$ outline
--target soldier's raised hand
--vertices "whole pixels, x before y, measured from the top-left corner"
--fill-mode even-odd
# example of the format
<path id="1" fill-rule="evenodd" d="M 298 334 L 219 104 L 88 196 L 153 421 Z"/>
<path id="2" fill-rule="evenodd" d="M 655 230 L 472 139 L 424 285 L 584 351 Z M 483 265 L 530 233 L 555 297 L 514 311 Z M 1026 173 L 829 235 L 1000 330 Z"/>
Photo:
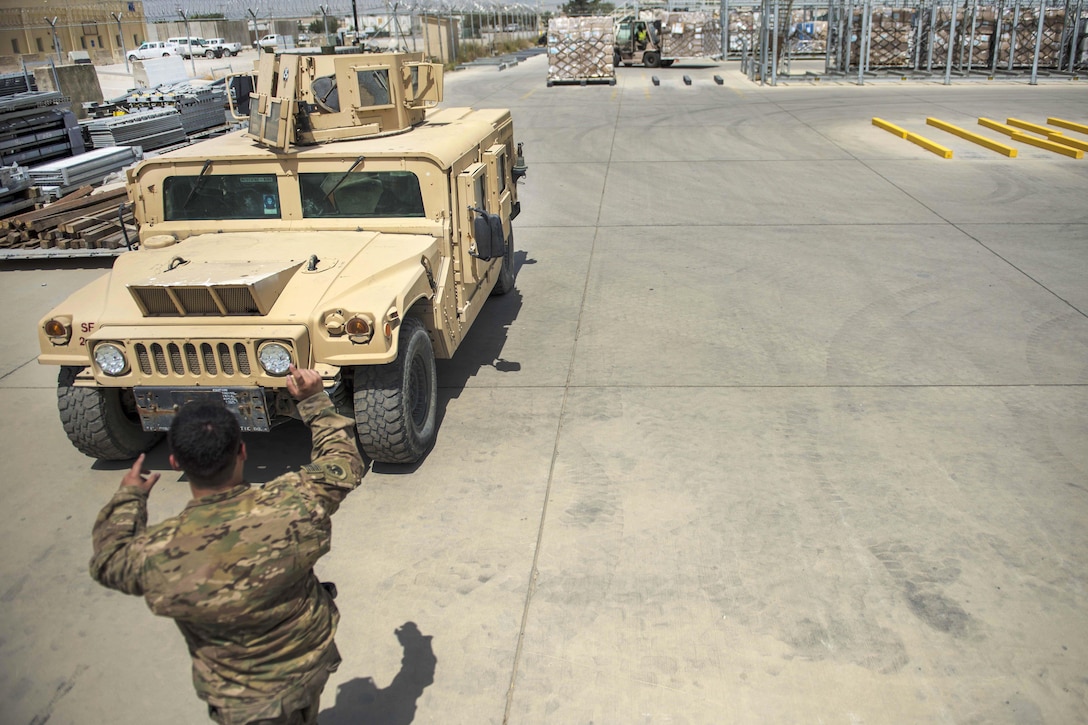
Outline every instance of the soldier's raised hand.
<path id="1" fill-rule="evenodd" d="M 121 487 L 131 487 L 136 488 L 148 495 L 160 478 L 161 474 L 157 472 L 153 473 L 143 469 L 143 464 L 147 454 L 140 454 L 130 469 L 123 478 L 121 483 Z"/>
<path id="2" fill-rule="evenodd" d="M 289 393 L 297 400 L 301 401 L 324 390 L 324 385 L 320 373 L 312 369 L 298 369 L 292 364 L 289 369 L 286 385 Z"/>

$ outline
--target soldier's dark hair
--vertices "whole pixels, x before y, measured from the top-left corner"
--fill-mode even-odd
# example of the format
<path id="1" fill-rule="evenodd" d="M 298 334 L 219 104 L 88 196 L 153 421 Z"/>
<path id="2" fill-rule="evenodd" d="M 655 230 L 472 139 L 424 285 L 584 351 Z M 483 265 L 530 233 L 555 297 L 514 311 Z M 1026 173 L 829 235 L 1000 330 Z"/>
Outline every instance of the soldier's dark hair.
<path id="1" fill-rule="evenodd" d="M 180 467 L 193 481 L 204 485 L 215 486 L 221 485 L 228 480 L 241 445 L 241 430 L 236 418 L 224 405 L 213 403 L 189 403 L 181 408 L 175 416 L 168 433 L 168 439 L 171 451 Z"/>

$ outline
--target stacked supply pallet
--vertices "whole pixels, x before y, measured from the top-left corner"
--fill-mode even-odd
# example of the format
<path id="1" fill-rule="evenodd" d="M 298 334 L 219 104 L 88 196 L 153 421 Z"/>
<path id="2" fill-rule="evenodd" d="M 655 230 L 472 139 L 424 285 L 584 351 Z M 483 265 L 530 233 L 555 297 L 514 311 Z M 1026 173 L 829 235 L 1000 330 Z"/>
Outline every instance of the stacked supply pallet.
<path id="1" fill-rule="evenodd" d="M 140 146 L 144 151 L 187 142 L 187 136 L 183 127 L 180 113 L 175 108 L 159 108 L 139 111 L 120 116 L 92 119 L 85 123 L 94 148 L 104 148 L 112 146 Z"/>
<path id="2" fill-rule="evenodd" d="M 662 56 L 668 58 L 716 58 L 721 56 L 721 29 L 719 20 L 712 13 L 704 12 L 666 12 L 661 20 Z"/>
<path id="3" fill-rule="evenodd" d="M 549 62 L 547 84 L 591 81 L 615 83 L 615 71 L 613 65 L 614 35 L 613 21 L 611 17 L 558 17 L 549 20 L 547 37 Z"/>
<path id="4" fill-rule="evenodd" d="M 0 97 L 0 164 L 18 164 L 27 165 L 80 153 L 84 150 L 83 138 L 75 116 L 68 107 L 66 98 L 58 92 L 26 92 Z"/>
<path id="5" fill-rule="evenodd" d="M 914 14 L 912 10 L 889 7 L 873 7 L 870 15 L 871 33 L 869 44 L 869 67 L 906 67 L 912 64 L 915 37 L 913 30 Z M 859 58 L 862 51 L 861 42 L 864 18 L 860 11 L 854 11 L 851 21 L 851 41 L 850 52 L 853 59 Z"/>
<path id="6" fill-rule="evenodd" d="M 115 147 L 95 149 L 73 157 L 54 161 L 31 168 L 28 173 L 34 183 L 45 190 L 51 191 L 55 187 L 57 195 L 63 194 L 72 189 L 87 184 L 99 184 L 111 173 L 130 166 L 143 157 L 139 147 L 119 146 Z"/>

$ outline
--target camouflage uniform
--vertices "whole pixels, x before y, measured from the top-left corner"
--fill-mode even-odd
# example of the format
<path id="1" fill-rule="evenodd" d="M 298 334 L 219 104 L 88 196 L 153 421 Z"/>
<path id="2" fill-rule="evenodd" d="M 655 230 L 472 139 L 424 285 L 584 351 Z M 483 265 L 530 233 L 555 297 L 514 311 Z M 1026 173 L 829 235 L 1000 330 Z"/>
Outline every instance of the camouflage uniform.
<path id="1" fill-rule="evenodd" d="M 334 640 L 339 613 L 311 568 L 330 549 L 331 517 L 345 496 L 358 485 L 365 470 L 354 439 L 354 421 L 338 414 L 324 391 L 299 402 L 299 414 L 312 429 L 312 463 L 258 488 L 247 483 L 189 502 L 183 513 L 147 528 L 147 496 L 133 487 L 122 487 L 100 513 L 93 530 L 94 555 L 89 566 L 92 577 L 105 586 L 144 598 L 154 614 L 173 618 L 185 638 L 193 660 L 193 681 L 199 697 L 208 703 L 211 718 L 226 725 L 263 721 L 296 722 L 277 719 L 307 707 L 313 712 L 297 722 L 316 722 L 318 699 L 330 672 L 341 662 Z"/>

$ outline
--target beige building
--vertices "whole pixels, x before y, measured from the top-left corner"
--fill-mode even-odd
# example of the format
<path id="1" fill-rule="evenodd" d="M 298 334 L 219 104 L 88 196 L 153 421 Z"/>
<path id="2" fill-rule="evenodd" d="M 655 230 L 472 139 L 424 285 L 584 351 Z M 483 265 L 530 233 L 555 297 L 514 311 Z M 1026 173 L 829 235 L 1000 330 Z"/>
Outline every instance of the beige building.
<path id="1" fill-rule="evenodd" d="M 60 47 L 60 63 L 68 64 L 68 51 L 86 51 L 95 62 L 121 62 L 125 51 L 133 49 L 146 40 L 144 8 L 142 0 L 44 0 L 34 3 L 29 0 L 0 0 L 0 67 L 19 68 L 20 60 L 35 61 L 59 60 L 57 50 L 54 46 L 54 28 L 51 23 L 55 17 L 55 34 Z"/>

